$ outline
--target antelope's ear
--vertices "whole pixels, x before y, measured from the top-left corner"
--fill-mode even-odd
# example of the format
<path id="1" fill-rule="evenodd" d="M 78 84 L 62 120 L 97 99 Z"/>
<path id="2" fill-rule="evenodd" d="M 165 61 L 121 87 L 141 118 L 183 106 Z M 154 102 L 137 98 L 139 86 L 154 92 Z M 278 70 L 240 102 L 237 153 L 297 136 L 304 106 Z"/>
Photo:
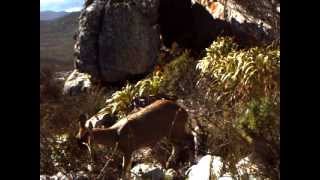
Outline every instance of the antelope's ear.
<path id="1" fill-rule="evenodd" d="M 90 120 L 88 129 L 91 130 L 93 129 L 93 126 L 91 121 Z"/>
<path id="2" fill-rule="evenodd" d="M 78 121 L 79 125 L 80 128 L 84 128 L 85 127 L 86 117 L 84 114 L 81 114 Z"/>
<path id="3" fill-rule="evenodd" d="M 92 122 L 89 122 L 88 131 L 90 135 L 92 132 L 93 127 Z"/>

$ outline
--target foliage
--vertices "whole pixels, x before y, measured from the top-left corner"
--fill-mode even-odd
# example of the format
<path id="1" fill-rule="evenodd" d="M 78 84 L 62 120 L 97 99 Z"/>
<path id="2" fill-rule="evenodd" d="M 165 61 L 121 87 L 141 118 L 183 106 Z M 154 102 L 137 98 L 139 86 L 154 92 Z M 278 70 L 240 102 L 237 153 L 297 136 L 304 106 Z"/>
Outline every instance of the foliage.
<path id="1" fill-rule="evenodd" d="M 129 113 L 130 109 L 129 108 L 131 103 L 134 98 L 146 95 L 156 95 L 158 92 L 162 78 L 158 73 L 154 73 L 154 74 L 147 78 L 138 82 L 134 85 L 127 83 L 126 86 L 119 90 L 113 93 L 110 98 L 108 98 L 103 109 L 100 110 L 98 114 L 102 113 L 107 114 L 114 114 L 120 117 L 122 117 Z"/>
<path id="2" fill-rule="evenodd" d="M 163 81 L 159 90 L 161 93 L 168 94 L 178 95 L 178 92 L 183 93 L 184 89 L 187 85 L 183 83 L 191 79 L 187 77 L 193 73 L 189 72 L 191 69 L 189 68 L 194 65 L 195 61 L 190 57 L 190 51 L 186 51 L 183 53 L 168 64 L 164 66 L 162 75 L 163 77 Z"/>
<path id="3" fill-rule="evenodd" d="M 278 102 L 274 101 L 272 101 L 268 98 L 262 98 L 257 100 L 253 100 L 249 102 L 244 112 L 242 112 L 240 117 L 239 118 L 239 128 L 243 129 L 252 134 L 266 135 L 267 138 L 270 142 L 274 137 L 279 138 L 279 134 L 275 133 L 275 132 L 279 126 L 279 121 L 270 121 L 273 119 L 278 119 L 279 117 L 279 107 Z M 268 130 L 263 128 L 268 127 Z"/>
<path id="4" fill-rule="evenodd" d="M 86 164 L 89 158 L 87 154 L 76 146 L 76 139 L 71 137 L 67 134 L 57 135 L 51 135 L 46 134 L 45 136 L 43 132 L 41 132 L 40 141 L 43 144 L 40 147 L 40 158 L 41 156 L 40 165 L 40 169 L 41 173 L 52 174 L 56 173 L 57 171 L 64 172 L 77 171 L 85 169 Z M 46 164 L 42 163 L 46 161 Z"/>
<path id="5" fill-rule="evenodd" d="M 279 153 L 278 149 L 280 140 L 279 129 L 280 89 L 280 48 L 272 44 L 266 47 L 257 47 L 239 50 L 230 38 L 218 38 L 207 50 L 207 55 L 198 62 L 197 68 L 200 72 L 200 77 L 198 81 L 198 87 L 204 89 L 209 104 L 215 104 L 215 108 L 220 109 L 221 113 L 215 114 L 215 118 L 221 120 L 223 129 L 229 129 L 235 132 L 231 137 L 234 149 L 229 154 L 226 158 L 231 162 L 232 153 L 236 157 L 236 147 L 247 149 L 258 155 L 258 159 L 262 159 L 262 169 L 265 169 L 265 175 L 274 179 L 278 179 L 279 169 Z M 261 148 L 256 145 L 262 143 L 265 151 L 270 151 L 268 159 L 272 159 L 272 162 L 267 160 L 266 154 L 262 153 Z M 243 142 L 236 140 L 240 134 Z"/>
<path id="6" fill-rule="evenodd" d="M 200 144 L 202 153 L 209 151 L 210 152 L 223 157 L 228 168 L 230 170 L 236 174 L 235 165 L 242 158 L 250 153 L 256 153 L 262 160 L 262 168 L 275 169 L 274 171 L 264 172 L 267 177 L 276 177 L 278 172 L 278 161 L 273 164 L 268 163 L 263 154 L 256 148 L 256 144 L 260 142 L 264 142 L 264 149 L 273 152 L 269 154 L 275 162 L 279 155 L 276 149 L 279 145 L 279 138 L 280 78 L 280 54 L 279 47 L 272 44 L 265 47 L 255 47 L 248 49 L 239 49 L 231 38 L 218 38 L 206 51 L 206 55 L 197 62 L 189 56 L 187 51 L 145 79 L 140 81 L 135 85 L 128 85 L 121 90 L 115 93 L 107 102 L 110 112 L 117 112 L 124 116 L 128 111 L 128 106 L 133 98 L 143 95 L 153 95 L 159 93 L 174 95 L 179 97 L 189 113 L 190 119 L 201 128 L 201 133 L 198 135 L 202 138 Z"/>
<path id="7" fill-rule="evenodd" d="M 188 52 L 185 52 L 180 56 L 176 59 L 170 63 L 164 66 L 162 70 L 159 69 L 154 71 L 154 72 L 144 79 L 139 81 L 135 84 L 128 84 L 120 90 L 115 92 L 106 102 L 106 105 L 99 113 L 115 114 L 122 117 L 128 114 L 130 110 L 129 108 L 131 103 L 133 99 L 139 97 L 152 95 L 156 95 L 161 93 L 170 94 L 170 92 L 177 88 L 175 84 L 183 78 L 180 74 L 184 74 L 188 66 L 188 62 L 185 60 L 188 60 Z"/>
<path id="8" fill-rule="evenodd" d="M 54 74 L 52 68 L 45 66 L 40 70 L 40 102 L 43 102 L 45 98 L 47 101 L 51 101 L 60 97 L 61 91 L 60 86 L 56 84 L 58 84 L 60 83 L 55 80 L 54 79 Z"/>
<path id="9" fill-rule="evenodd" d="M 263 47 L 257 47 L 246 50 L 238 50 L 237 45 L 233 43 L 231 38 L 218 38 L 217 42 L 212 43 L 211 47 L 207 49 L 207 54 L 197 65 L 197 69 L 199 69 L 202 77 L 208 76 L 216 80 L 212 87 L 214 89 L 224 93 L 216 98 L 220 99 L 224 96 L 228 96 L 228 101 L 238 100 L 236 101 L 246 100 L 263 96 L 268 96 L 278 92 L 279 88 L 280 74 L 280 50 L 271 45 L 265 48 Z"/>

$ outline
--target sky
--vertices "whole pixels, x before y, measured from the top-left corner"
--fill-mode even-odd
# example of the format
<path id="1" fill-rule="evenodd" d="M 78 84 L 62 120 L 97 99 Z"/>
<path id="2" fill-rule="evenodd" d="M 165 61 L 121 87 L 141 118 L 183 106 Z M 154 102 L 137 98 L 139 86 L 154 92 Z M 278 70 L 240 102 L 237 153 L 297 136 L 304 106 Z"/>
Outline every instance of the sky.
<path id="1" fill-rule="evenodd" d="M 65 11 L 70 12 L 75 11 L 79 11 L 82 7 L 84 0 L 40 0 L 40 11 L 45 11 L 49 10 L 54 11 Z"/>

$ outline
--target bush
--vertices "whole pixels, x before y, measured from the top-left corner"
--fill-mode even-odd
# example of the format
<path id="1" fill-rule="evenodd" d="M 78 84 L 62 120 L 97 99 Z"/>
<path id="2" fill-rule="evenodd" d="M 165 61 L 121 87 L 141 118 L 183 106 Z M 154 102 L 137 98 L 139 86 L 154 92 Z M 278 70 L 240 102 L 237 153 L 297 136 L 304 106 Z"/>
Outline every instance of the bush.
<path id="1" fill-rule="evenodd" d="M 279 132 L 280 90 L 280 52 L 279 47 L 272 44 L 265 47 L 258 47 L 242 50 L 237 49 L 237 45 L 233 43 L 232 38 L 220 38 L 207 49 L 207 55 L 197 63 L 197 69 L 200 70 L 200 78 L 198 82 L 199 88 L 203 90 L 208 98 L 208 103 L 221 110 L 221 114 L 216 114 L 215 118 L 220 120 L 223 125 L 223 129 L 228 129 L 234 132 L 230 139 L 240 139 L 236 136 L 241 136 L 242 141 L 231 141 L 234 147 L 232 151 L 228 153 L 226 159 L 232 162 L 229 158 L 233 156 L 238 158 L 236 154 L 245 154 L 244 151 L 250 151 L 254 153 L 260 161 L 261 168 L 265 176 L 275 179 L 279 179 L 279 146 L 280 136 Z M 236 149 L 244 149 L 238 152 Z"/>
<path id="2" fill-rule="evenodd" d="M 184 78 L 181 74 L 185 74 L 190 62 L 188 58 L 188 52 L 185 52 L 173 61 L 161 68 L 157 69 L 152 73 L 144 79 L 139 81 L 135 84 L 131 84 L 127 83 L 127 85 L 120 90 L 113 93 L 111 97 L 106 101 L 106 105 L 99 113 L 115 114 L 120 117 L 127 115 L 131 110 L 129 107 L 131 106 L 131 102 L 136 98 L 147 96 L 155 96 L 159 94 L 164 94 L 173 95 L 177 88 L 181 87 L 175 85 Z"/>

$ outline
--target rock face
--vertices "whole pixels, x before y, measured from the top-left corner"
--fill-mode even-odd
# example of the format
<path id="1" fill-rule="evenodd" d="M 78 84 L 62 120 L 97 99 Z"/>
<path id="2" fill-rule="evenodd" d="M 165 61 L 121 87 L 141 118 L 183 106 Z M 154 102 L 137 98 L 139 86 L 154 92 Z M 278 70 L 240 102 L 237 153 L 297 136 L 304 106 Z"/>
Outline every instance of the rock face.
<path id="1" fill-rule="evenodd" d="M 94 0 L 83 9 L 80 16 L 78 37 L 75 46 L 75 66 L 80 72 L 84 72 L 90 74 L 93 80 L 100 80 L 104 82 L 115 82 L 139 75 L 148 73 L 157 62 L 159 47 L 160 46 L 159 33 L 157 26 L 159 0 L 125 0 L 121 1 L 103 0 Z"/>
<path id="2" fill-rule="evenodd" d="M 177 0 L 173 1 L 167 0 L 161 0 L 160 8 L 159 12 L 160 12 L 159 24 L 163 42 L 166 47 L 170 48 L 175 41 L 180 47 L 185 48 L 192 49 L 196 54 L 206 48 L 219 36 L 230 36 L 235 37 L 235 40 L 242 46 L 255 46 L 267 42 L 267 43 L 276 38 L 267 31 L 271 28 L 266 24 L 258 25 L 264 22 L 256 18 L 252 20 L 243 15 L 239 12 L 234 10 L 233 6 L 228 5 L 227 7 L 231 13 L 228 18 L 224 18 L 224 7 L 221 3 L 215 2 L 209 6 L 207 5 L 203 5 L 197 2 L 189 0 Z"/>
<path id="3" fill-rule="evenodd" d="M 271 27 L 260 19 L 249 16 L 247 14 L 243 15 L 238 11 L 234 10 L 234 4 L 229 3 L 226 7 L 229 13 L 225 19 L 224 7 L 221 3 L 217 2 L 213 2 L 211 9 L 207 8 L 197 3 L 192 4 L 193 21 L 194 43 L 193 48 L 197 50 L 203 49 L 207 47 L 219 36 L 230 36 L 234 37 L 236 42 L 242 47 L 246 47 L 259 45 L 269 43 L 273 40 L 276 39 L 275 35 L 270 32 Z"/>
<path id="4" fill-rule="evenodd" d="M 231 0 L 224 4 L 220 2 L 213 2 L 208 3 L 208 2 L 204 3 L 210 13 L 213 17 L 215 19 L 225 20 L 227 22 L 231 25 L 231 28 L 235 36 L 242 39 L 242 43 L 245 41 L 255 41 L 264 43 L 265 42 L 267 43 L 273 40 L 279 39 L 280 35 L 280 30 L 270 25 L 264 18 L 251 15 L 241 4 L 243 3 L 236 3 L 240 1 Z M 276 15 L 271 15 L 270 12 L 265 14 L 270 18 L 274 17 L 273 18 L 276 22 L 280 21 L 280 16 Z M 264 9 L 259 11 L 272 11 L 272 7 L 271 9 Z M 267 4 L 273 1 L 269 1 L 268 3 L 263 6 L 268 6 Z M 250 42 L 246 44 L 254 43 L 255 42 Z M 263 3 L 266 1 L 262 1 L 259 3 Z"/>

